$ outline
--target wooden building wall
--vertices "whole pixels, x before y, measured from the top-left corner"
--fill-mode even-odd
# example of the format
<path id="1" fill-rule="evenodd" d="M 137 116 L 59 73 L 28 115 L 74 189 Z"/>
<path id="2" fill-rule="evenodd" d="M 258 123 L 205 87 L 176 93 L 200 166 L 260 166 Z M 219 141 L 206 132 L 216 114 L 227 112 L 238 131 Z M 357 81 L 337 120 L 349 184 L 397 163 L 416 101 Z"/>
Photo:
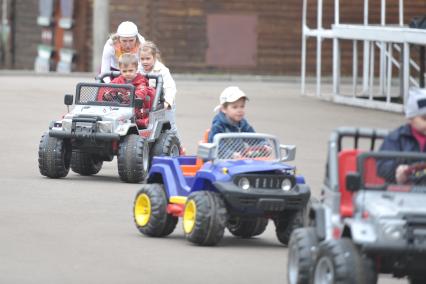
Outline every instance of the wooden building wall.
<path id="1" fill-rule="evenodd" d="M 137 24 L 143 36 L 157 43 L 162 53 L 162 58 L 173 72 L 197 72 L 296 75 L 300 74 L 301 23 L 302 9 L 302 0 L 176 0 L 172 1 L 160 0 L 110 0 L 110 31 L 114 32 L 121 21 L 130 20 Z M 14 57 L 12 69 L 33 69 L 37 46 L 40 41 L 40 29 L 36 24 L 38 0 L 15 0 L 14 27 Z M 76 24 L 74 29 L 77 71 L 90 71 L 92 52 L 92 14 L 93 0 L 76 0 Z M 341 22 L 362 23 L 363 1 L 341 1 Z M 426 15 L 426 1 L 412 0 L 405 0 L 404 22 L 408 24 L 414 16 Z M 351 42 L 343 43 L 342 72 L 349 75 L 352 69 Z M 323 46 L 323 74 L 331 74 L 331 41 L 325 40 Z M 308 42 L 308 74 L 314 74 L 315 68 L 316 39 L 312 38 Z M 218 40 L 214 40 L 212 31 L 221 31 L 227 23 L 240 26 L 247 33 L 246 37 L 230 28 L 227 35 Z M 323 23 L 325 28 L 329 27 L 333 20 L 334 0 L 323 0 L 325 6 Z M 397 23 L 398 0 L 388 0 L 386 22 Z M 380 23 L 380 0 L 370 0 L 370 23 Z M 313 29 L 316 25 L 316 0 L 309 0 L 308 24 Z"/>
<path id="2" fill-rule="evenodd" d="M 300 65 L 302 0 L 265 0 L 260 2 L 253 0 L 177 0 L 173 1 L 157 0 L 125 1 L 131 6 L 126 9 L 120 6 L 121 0 L 111 0 L 111 19 L 125 19 L 125 13 L 138 24 L 144 36 L 148 39 L 156 42 L 162 52 L 162 56 L 167 65 L 177 72 L 226 72 L 260 74 L 300 75 Z M 256 43 L 255 66 L 217 66 L 207 63 L 206 54 L 209 48 L 208 35 L 208 19 L 210 15 L 253 16 L 257 19 L 256 32 Z M 363 1 L 341 1 L 340 19 L 342 23 L 363 23 Z M 426 1 L 410 0 L 405 0 L 404 23 L 408 24 L 414 16 L 426 15 Z M 342 47 L 342 74 L 350 74 L 352 70 L 352 42 L 343 42 Z M 330 40 L 324 40 L 323 45 L 323 74 L 331 74 L 332 64 L 332 45 Z M 307 68 L 308 74 L 314 74 L 315 70 L 316 44 L 316 39 L 310 38 L 308 42 L 308 57 Z M 330 28 L 334 18 L 334 0 L 323 0 L 324 6 L 324 14 L 323 24 L 324 28 Z M 386 23 L 398 23 L 398 6 L 399 0 L 387 0 Z M 370 23 L 380 24 L 380 0 L 370 0 Z M 317 5 L 317 0 L 308 0 L 308 23 L 311 28 L 315 28 L 317 23 L 316 9 Z M 219 42 L 225 51 L 230 48 L 229 42 Z M 111 30 L 115 29 L 120 20 L 112 21 Z M 362 47 L 360 43 L 360 53 Z"/>

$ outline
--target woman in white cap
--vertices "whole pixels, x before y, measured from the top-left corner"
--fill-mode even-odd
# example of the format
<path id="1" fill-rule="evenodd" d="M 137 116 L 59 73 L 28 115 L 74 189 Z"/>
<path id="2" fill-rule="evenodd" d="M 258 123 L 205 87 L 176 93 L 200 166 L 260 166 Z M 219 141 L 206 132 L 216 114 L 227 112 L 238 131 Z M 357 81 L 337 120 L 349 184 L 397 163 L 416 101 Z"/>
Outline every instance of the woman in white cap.
<path id="1" fill-rule="evenodd" d="M 101 73 L 110 72 L 108 71 L 118 70 L 118 59 L 122 54 L 126 53 L 130 53 L 135 54 L 139 59 L 139 50 L 140 44 L 145 41 L 144 37 L 139 34 L 137 26 L 133 22 L 125 21 L 120 24 L 117 29 L 117 32 L 110 37 L 105 44 L 103 50 L 102 60 L 101 67 Z"/>

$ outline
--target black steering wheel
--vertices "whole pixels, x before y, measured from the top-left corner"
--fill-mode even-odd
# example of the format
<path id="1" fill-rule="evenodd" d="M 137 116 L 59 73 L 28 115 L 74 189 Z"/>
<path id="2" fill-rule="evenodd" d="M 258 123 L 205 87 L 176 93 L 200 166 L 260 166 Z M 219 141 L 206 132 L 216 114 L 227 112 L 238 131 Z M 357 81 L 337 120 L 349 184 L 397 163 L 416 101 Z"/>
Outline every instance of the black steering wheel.
<path id="1" fill-rule="evenodd" d="M 265 145 L 262 145 L 258 146 L 252 146 L 248 147 L 241 152 L 241 156 L 245 158 L 266 158 L 270 156 L 272 151 L 271 147 L 269 147 Z"/>
<path id="2" fill-rule="evenodd" d="M 111 101 L 118 102 L 121 104 L 128 104 L 130 101 L 129 96 L 120 92 L 114 91 L 108 91 L 104 93 L 102 97 L 104 101 Z"/>
<path id="3" fill-rule="evenodd" d="M 415 185 L 426 185 L 426 162 L 419 162 L 411 165 L 405 171 L 407 175 L 407 183 Z"/>

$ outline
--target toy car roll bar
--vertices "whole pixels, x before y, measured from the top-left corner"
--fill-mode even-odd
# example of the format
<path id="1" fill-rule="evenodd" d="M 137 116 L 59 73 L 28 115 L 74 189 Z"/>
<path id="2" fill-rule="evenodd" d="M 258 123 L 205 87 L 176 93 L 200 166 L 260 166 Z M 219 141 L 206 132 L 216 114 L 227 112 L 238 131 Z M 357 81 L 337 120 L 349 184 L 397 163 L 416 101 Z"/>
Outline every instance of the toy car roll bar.
<path id="1" fill-rule="evenodd" d="M 370 150 L 373 150 L 375 146 L 375 141 L 378 139 L 383 139 L 387 134 L 388 136 L 389 131 L 385 129 L 369 129 L 365 128 L 343 127 L 339 127 L 332 132 L 329 139 L 329 147 L 327 171 L 328 173 L 332 173 L 337 172 L 338 166 L 338 154 L 342 149 L 342 141 L 344 137 L 354 137 L 354 149 L 358 149 L 358 143 L 361 138 L 367 138 L 371 139 Z M 330 185 L 330 187 L 336 191 L 338 191 L 338 179 L 337 175 L 332 175 L 332 174 L 328 176 Z"/>
<path id="2" fill-rule="evenodd" d="M 115 78 L 121 75 L 120 71 L 110 71 L 108 72 L 102 73 L 95 77 L 96 82 L 101 83 L 106 83 L 102 80 L 107 77 L 111 78 Z"/>

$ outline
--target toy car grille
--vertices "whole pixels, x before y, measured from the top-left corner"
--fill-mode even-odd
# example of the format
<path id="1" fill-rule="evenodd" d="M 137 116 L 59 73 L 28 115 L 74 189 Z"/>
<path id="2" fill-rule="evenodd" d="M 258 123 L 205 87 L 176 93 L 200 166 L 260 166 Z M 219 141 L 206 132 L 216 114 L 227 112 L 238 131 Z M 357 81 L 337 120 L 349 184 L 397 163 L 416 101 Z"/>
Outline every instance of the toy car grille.
<path id="1" fill-rule="evenodd" d="M 405 221 L 406 219 L 407 224 L 406 229 L 407 227 L 407 232 L 406 236 L 410 244 L 411 243 L 426 243 L 426 216 L 424 215 L 408 215 L 404 216 Z"/>
<path id="2" fill-rule="evenodd" d="M 284 179 L 287 179 L 291 181 L 292 187 L 294 186 L 295 182 L 294 176 L 278 175 L 239 175 L 241 176 L 236 176 L 234 179 L 234 184 L 239 185 L 242 178 L 244 178 L 248 179 L 251 188 L 260 189 L 281 189 L 282 185 Z"/>
<path id="3" fill-rule="evenodd" d="M 220 139 L 218 146 L 218 154 L 217 158 L 226 160 L 233 159 L 248 159 L 269 160 L 273 160 L 278 159 L 278 153 L 276 152 L 275 141 L 269 138 L 247 138 L 229 137 Z"/>

